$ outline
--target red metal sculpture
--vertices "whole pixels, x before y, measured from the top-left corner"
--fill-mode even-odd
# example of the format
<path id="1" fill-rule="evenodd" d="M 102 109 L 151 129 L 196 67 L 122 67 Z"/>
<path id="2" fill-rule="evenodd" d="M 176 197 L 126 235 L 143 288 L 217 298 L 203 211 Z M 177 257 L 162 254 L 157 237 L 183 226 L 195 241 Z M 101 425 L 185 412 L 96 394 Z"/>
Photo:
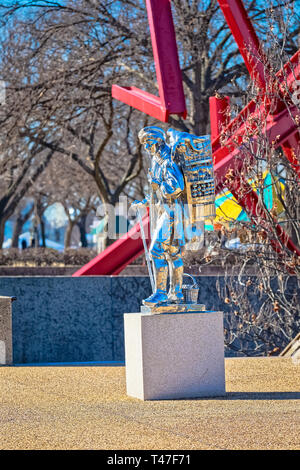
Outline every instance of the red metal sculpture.
<path id="1" fill-rule="evenodd" d="M 265 92 L 264 105 L 251 101 L 234 120 L 228 123 L 225 133 L 232 136 L 224 143 L 220 143 L 220 130 L 226 123 L 229 100 L 215 97 L 210 99 L 212 143 L 217 192 L 226 187 L 232 192 L 239 204 L 254 216 L 259 213 L 262 219 L 266 219 L 264 212 L 258 205 L 257 195 L 239 173 L 242 165 L 243 149 L 236 147 L 236 140 L 241 142 L 245 132 L 251 130 L 252 117 L 264 115 L 267 119 L 266 134 L 270 142 L 276 142 L 275 147 L 281 147 L 295 172 L 300 176 L 300 167 L 295 150 L 299 148 L 300 137 L 295 119 L 300 113 L 292 101 L 286 106 L 287 95 L 286 88 L 292 93 L 294 82 L 300 78 L 300 49 L 276 75 L 279 90 L 282 95 L 282 100 L 278 99 L 276 105 L 271 114 L 266 92 L 274 78 L 266 66 L 261 47 L 252 24 L 241 0 L 218 0 L 221 8 L 250 74 L 251 78 L 260 89 L 262 98 Z M 146 0 L 160 97 L 156 97 L 133 87 L 122 88 L 114 85 L 112 91 L 114 97 L 166 123 L 170 114 L 186 115 L 185 104 L 174 29 L 170 4 L 170 0 Z M 75 273 L 74 276 L 86 275 L 117 274 L 143 252 L 142 240 L 136 237 L 133 241 L 130 235 L 139 233 L 139 225 L 136 225 L 128 234 L 117 241 L 92 261 Z M 282 243 L 298 255 L 300 251 L 279 225 L 275 228 Z M 276 251 L 280 251 L 279 243 L 274 241 L 273 247 Z M 147 230 L 148 219 L 144 217 L 144 225 Z"/>
<path id="2" fill-rule="evenodd" d="M 149 24 L 159 92 L 159 97 L 146 92 L 135 87 L 121 87 L 117 85 L 112 85 L 112 96 L 117 99 L 163 122 L 168 122 L 169 114 L 175 114 L 186 117 L 186 107 L 178 56 L 176 39 L 171 9 L 170 0 L 146 0 Z"/>

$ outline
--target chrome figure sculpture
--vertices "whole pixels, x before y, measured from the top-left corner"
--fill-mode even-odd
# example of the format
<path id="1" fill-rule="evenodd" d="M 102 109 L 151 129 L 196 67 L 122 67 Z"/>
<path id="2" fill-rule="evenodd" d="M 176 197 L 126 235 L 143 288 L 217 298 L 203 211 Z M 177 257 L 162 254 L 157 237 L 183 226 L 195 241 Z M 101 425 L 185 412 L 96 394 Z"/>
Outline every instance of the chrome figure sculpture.
<path id="1" fill-rule="evenodd" d="M 140 208 L 149 206 L 150 212 L 150 220 L 151 242 L 149 253 L 144 240 L 145 251 L 153 292 L 148 298 L 143 300 L 143 305 L 151 309 L 158 306 L 171 306 L 180 305 L 185 303 L 182 287 L 184 268 L 182 257 L 184 249 L 197 249 L 204 230 L 204 219 L 215 217 L 214 194 L 214 182 L 210 140 L 209 136 L 200 137 L 170 129 L 165 133 L 163 129 L 156 126 L 149 126 L 142 129 L 139 133 L 139 140 L 152 159 L 148 173 L 148 179 L 151 190 L 150 194 L 142 201 L 134 201 L 132 207 L 138 212 L 141 223 Z M 166 143 L 169 136 L 170 145 Z M 167 283 L 169 275 L 169 288 Z"/>

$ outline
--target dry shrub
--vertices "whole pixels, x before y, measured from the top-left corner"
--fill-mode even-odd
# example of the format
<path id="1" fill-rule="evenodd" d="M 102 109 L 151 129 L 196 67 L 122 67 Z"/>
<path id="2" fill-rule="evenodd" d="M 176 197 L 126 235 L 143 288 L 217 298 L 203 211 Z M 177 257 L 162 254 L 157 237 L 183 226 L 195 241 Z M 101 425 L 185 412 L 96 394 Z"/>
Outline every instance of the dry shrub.
<path id="1" fill-rule="evenodd" d="M 67 249 L 64 253 L 50 248 L 29 248 L 22 251 L 14 248 L 6 250 L 0 250 L 0 266 L 63 266 L 84 265 L 96 256 L 96 252 L 90 249 L 84 248 L 76 249 Z"/>

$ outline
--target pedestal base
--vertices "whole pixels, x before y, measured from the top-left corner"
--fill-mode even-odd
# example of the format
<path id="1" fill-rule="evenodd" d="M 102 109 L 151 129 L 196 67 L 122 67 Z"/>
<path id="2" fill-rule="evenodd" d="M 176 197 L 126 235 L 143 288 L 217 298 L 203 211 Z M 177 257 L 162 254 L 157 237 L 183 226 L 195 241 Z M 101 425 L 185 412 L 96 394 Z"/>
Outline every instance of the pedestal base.
<path id="1" fill-rule="evenodd" d="M 159 314 L 162 313 L 189 313 L 196 312 L 205 311 L 206 309 L 204 304 L 191 304 L 183 303 L 173 304 L 164 303 L 156 305 L 151 306 L 146 306 L 142 305 L 140 312 L 143 313 Z"/>
<path id="2" fill-rule="evenodd" d="M 198 313 L 176 313 L 158 314 L 132 313 L 124 315 L 125 343 L 126 381 L 127 395 L 144 400 L 175 399 L 220 396 L 225 395 L 224 347 L 223 324 L 223 312 L 200 312 Z"/>

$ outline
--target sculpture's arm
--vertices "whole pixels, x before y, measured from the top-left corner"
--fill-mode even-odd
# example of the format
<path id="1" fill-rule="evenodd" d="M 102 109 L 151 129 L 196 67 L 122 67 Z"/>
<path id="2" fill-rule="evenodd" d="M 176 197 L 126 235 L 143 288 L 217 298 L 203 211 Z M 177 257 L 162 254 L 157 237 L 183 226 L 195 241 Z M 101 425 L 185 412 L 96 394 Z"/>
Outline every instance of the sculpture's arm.
<path id="1" fill-rule="evenodd" d="M 149 198 L 147 197 L 141 201 L 136 200 L 132 202 L 131 207 L 141 208 L 142 207 L 147 207 L 149 204 Z"/>
<path id="2" fill-rule="evenodd" d="M 177 164 L 168 162 L 165 168 L 164 174 L 164 178 L 160 185 L 161 191 L 164 197 L 169 198 L 177 197 L 184 189 L 184 179 L 181 171 Z"/>

